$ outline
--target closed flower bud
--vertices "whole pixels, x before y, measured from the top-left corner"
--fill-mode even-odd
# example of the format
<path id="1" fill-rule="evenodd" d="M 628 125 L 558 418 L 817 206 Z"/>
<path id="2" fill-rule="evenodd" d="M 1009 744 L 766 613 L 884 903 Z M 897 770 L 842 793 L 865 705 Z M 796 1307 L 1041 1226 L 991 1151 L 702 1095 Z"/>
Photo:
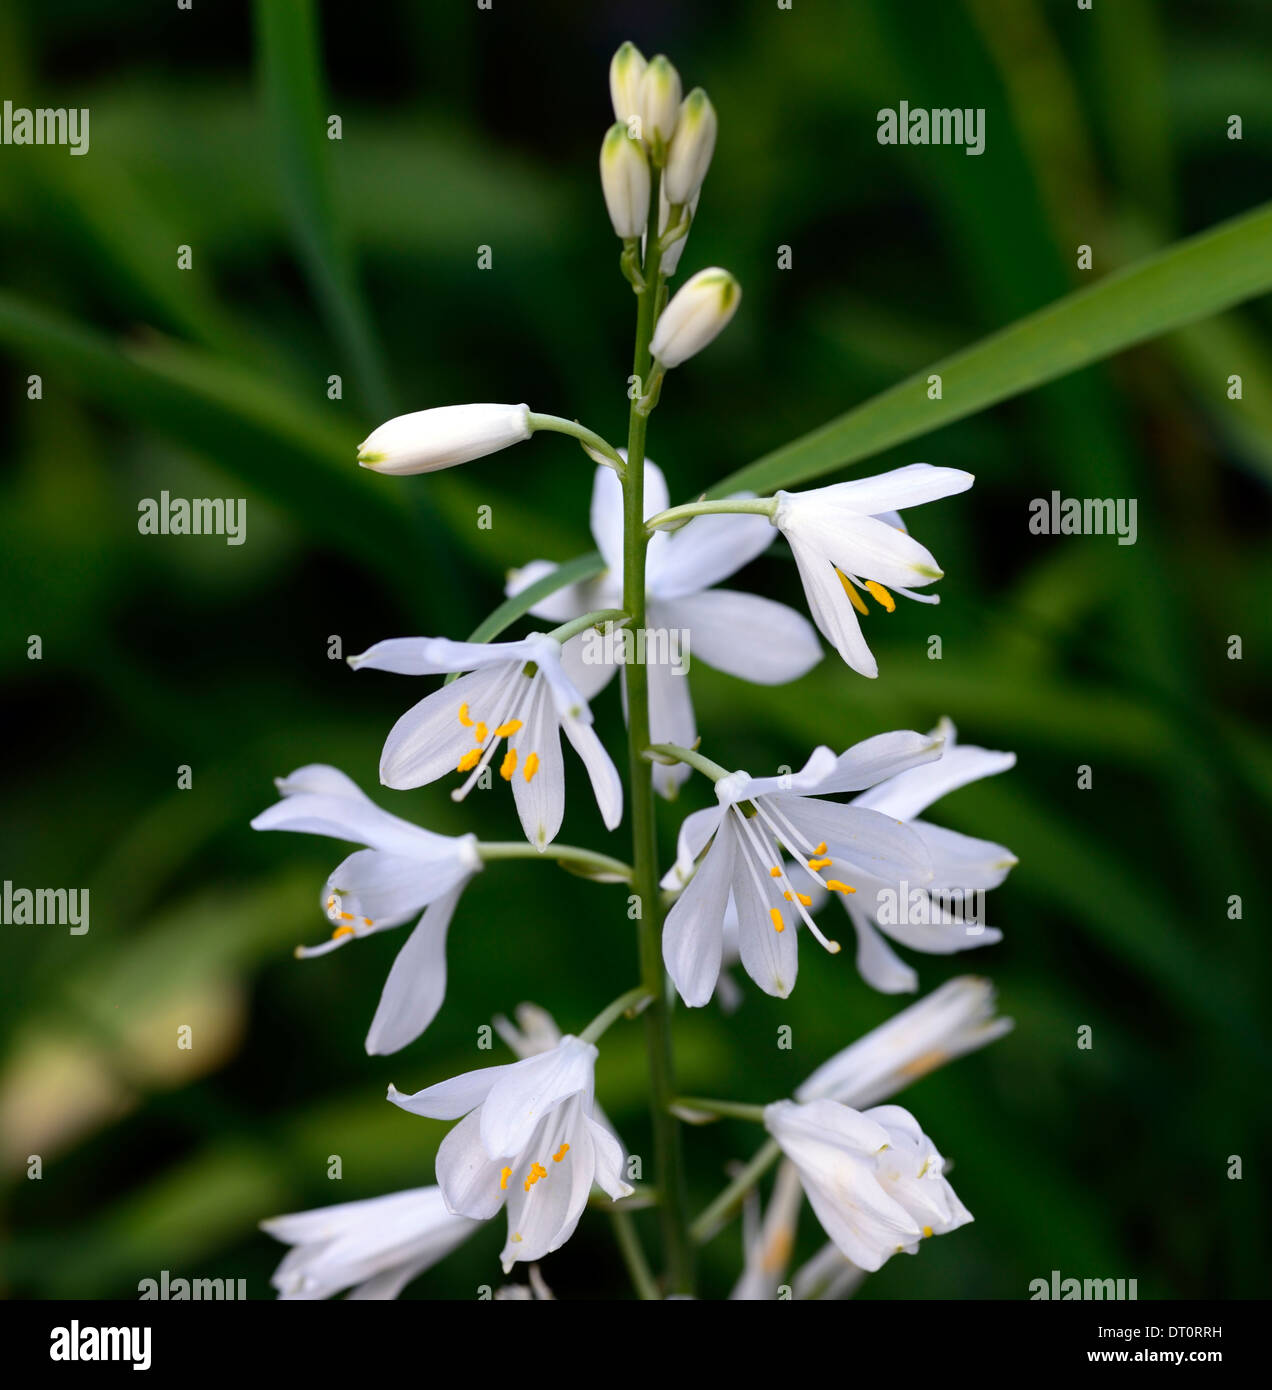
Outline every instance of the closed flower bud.
<path id="1" fill-rule="evenodd" d="M 603 143 L 600 159 L 601 182 L 608 212 L 616 234 L 623 239 L 638 237 L 644 232 L 649 212 L 651 193 L 651 180 L 648 162 L 642 144 L 628 135 L 626 126 L 620 121 L 610 128 Z"/>
<path id="2" fill-rule="evenodd" d="M 642 138 L 652 146 L 658 141 L 664 146 L 670 143 L 676 127 L 681 100 L 682 88 L 680 76 L 675 68 L 664 55 L 658 55 L 648 65 L 640 80 L 639 99 Z"/>
<path id="3" fill-rule="evenodd" d="M 627 125 L 631 118 L 640 114 L 639 92 L 641 80 L 648 66 L 647 61 L 636 46 L 629 41 L 622 44 L 612 58 L 609 73 L 610 91 L 616 120 Z"/>
<path id="4" fill-rule="evenodd" d="M 705 178 L 715 147 L 718 125 L 716 113 L 703 88 L 695 88 L 681 104 L 675 131 L 668 156 L 663 180 L 667 198 L 671 204 L 685 204 L 695 197 Z"/>
<path id="5" fill-rule="evenodd" d="M 662 257 L 661 268 L 663 275 L 668 278 L 674 275 L 688 241 L 688 231 L 669 245 Z M 666 196 L 666 178 L 660 182 L 659 218 L 658 232 L 660 237 L 668 230 L 670 206 Z M 692 227 L 692 221 L 696 214 L 701 194 L 700 190 L 695 192 L 689 202 L 688 207 L 682 210 L 681 218 L 688 216 Z"/>
<path id="6" fill-rule="evenodd" d="M 381 425 L 358 447 L 359 465 L 386 474 L 404 475 L 437 470 L 482 457 L 529 438 L 531 433 L 529 406 L 481 403 L 439 407 L 398 416 Z"/>
<path id="7" fill-rule="evenodd" d="M 741 289 L 736 279 L 727 271 L 716 266 L 695 273 L 674 296 L 659 319 L 650 347 L 651 355 L 665 368 L 673 368 L 697 353 L 715 339 L 732 318 L 741 300 Z"/>

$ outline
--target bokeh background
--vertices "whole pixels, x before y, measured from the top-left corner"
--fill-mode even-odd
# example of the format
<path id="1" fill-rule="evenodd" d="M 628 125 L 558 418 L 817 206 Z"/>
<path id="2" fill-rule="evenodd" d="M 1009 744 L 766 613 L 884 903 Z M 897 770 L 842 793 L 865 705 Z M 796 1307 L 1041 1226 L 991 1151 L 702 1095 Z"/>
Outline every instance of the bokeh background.
<path id="1" fill-rule="evenodd" d="M 299 7 L 63 1 L 0 10 L 0 90 L 17 104 L 89 106 L 92 150 L 0 148 L 0 565 L 5 633 L 3 876 L 20 885 L 90 888 L 92 931 L 0 926 L 0 1286 L 10 1297 L 135 1297 L 138 1280 L 160 1276 L 245 1278 L 260 1297 L 282 1249 L 254 1229 L 263 1216 L 427 1183 L 443 1129 L 385 1104 L 386 1082 L 411 1090 L 507 1054 L 476 1051 L 478 1026 L 529 997 L 574 1030 L 634 980 L 634 942 L 619 893 L 535 864 L 499 866 L 474 881 L 451 929 L 449 999 L 427 1036 L 394 1058 L 367 1058 L 361 1044 L 400 932 L 303 964 L 290 951 L 326 934 L 317 895 L 340 845 L 248 830 L 278 775 L 314 759 L 337 763 L 373 790 L 382 737 L 422 686 L 327 659 L 333 634 L 349 653 L 390 634 L 468 632 L 499 600 L 509 566 L 586 551 L 591 468 L 570 441 L 545 437 L 481 464 L 426 479 L 379 479 L 353 466 L 353 445 L 389 413 L 457 400 L 524 400 L 622 437 L 633 312 L 594 172 L 609 109 L 605 65 L 622 38 L 668 54 L 720 110 L 720 143 L 682 269 L 728 265 L 746 295 L 726 336 L 667 383 L 649 445 L 680 499 L 957 348 L 1138 256 L 1257 204 L 1272 175 L 1272 15 L 1260 0 L 1120 0 L 1083 13 L 1069 0 L 722 4 L 400 3 Z M 925 991 L 966 968 L 992 975 L 1018 1028 L 1005 1042 L 926 1079 L 902 1097 L 949 1156 L 976 1224 L 869 1279 L 860 1297 L 1025 1297 L 1035 1276 L 1137 1277 L 1140 1297 L 1257 1296 L 1266 1291 L 1268 1039 L 1264 880 L 1272 753 L 1265 725 L 1270 628 L 1267 482 L 1272 472 L 1272 320 L 1266 300 L 1143 347 L 871 461 L 874 470 L 920 459 L 976 472 L 973 492 L 924 511 L 921 534 L 947 569 L 938 611 L 910 604 L 868 621 L 883 678 L 867 683 L 830 658 L 796 686 L 760 691 L 698 666 L 691 677 L 706 750 L 728 766 L 796 763 L 811 746 L 954 717 L 965 740 L 1017 750 L 1019 769 L 943 803 L 944 823 L 1009 843 L 1021 860 L 990 914 L 1006 940 L 970 958 L 914 958 Z M 823 1058 L 900 1007 L 807 943 L 795 995 L 677 1019 L 682 1089 L 756 1101 L 786 1094 Z M 987 108 L 987 151 L 879 146 L 874 112 L 900 101 Z M 139 535 L 136 505 L 161 492 L 249 499 L 247 541 Z M 1138 499 L 1139 542 L 1030 535 L 1028 504 L 1051 493 Z M 594 1213 L 543 1272 L 560 1297 L 620 1296 L 627 1287 L 608 1221 Z M 603 1047 L 600 1096 L 631 1148 L 647 1150 L 641 1028 L 618 1024 Z M 488 792 L 457 809 L 441 786 L 383 797 L 438 830 L 516 836 L 509 800 Z M 695 1207 L 705 1205 L 760 1138 L 751 1125 L 726 1122 L 687 1133 Z M 469 1297 L 499 1277 L 492 1229 L 411 1286 L 406 1296 Z M 792 564 L 777 548 L 738 582 L 801 605 Z M 736 1224 L 702 1253 L 704 1291 L 726 1293 L 740 1256 Z M 562 837 L 626 853 L 573 795 Z M 704 803 L 701 783 L 661 815 L 667 853 L 682 812 Z M 618 747 L 617 691 L 596 708 L 601 733 Z M 806 1208 L 799 1253 L 822 1243 Z"/>

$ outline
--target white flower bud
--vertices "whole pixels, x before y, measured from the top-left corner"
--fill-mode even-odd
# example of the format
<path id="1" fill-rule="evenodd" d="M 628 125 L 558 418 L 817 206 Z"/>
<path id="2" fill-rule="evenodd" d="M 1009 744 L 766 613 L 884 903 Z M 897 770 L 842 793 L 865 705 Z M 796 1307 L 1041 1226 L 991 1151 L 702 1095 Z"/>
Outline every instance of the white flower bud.
<path id="1" fill-rule="evenodd" d="M 670 245 L 663 254 L 661 262 L 662 275 L 668 278 L 674 275 L 688 241 L 688 231 Z M 660 238 L 668 230 L 670 207 L 666 194 L 666 178 L 660 182 L 659 218 L 658 233 Z M 691 224 L 696 215 L 701 193 L 700 189 L 693 194 L 686 209 L 682 209 L 681 218 L 688 215 Z"/>
<path id="2" fill-rule="evenodd" d="M 642 144 L 628 135 L 626 126 L 620 121 L 611 126 L 603 142 L 600 159 L 601 182 L 607 208 L 616 234 L 624 239 L 640 236 L 644 232 L 649 212 L 651 193 L 651 180 L 648 162 Z"/>
<path id="3" fill-rule="evenodd" d="M 711 161 L 717 137 L 718 121 L 714 108 L 703 88 L 695 88 L 681 103 L 675 132 L 667 159 L 663 182 L 670 204 L 687 204 L 695 197 L 702 184 Z"/>
<path id="4" fill-rule="evenodd" d="M 398 416 L 381 425 L 358 447 L 358 464 L 381 473 L 404 475 L 438 470 L 488 455 L 530 437 L 529 409 L 526 404 L 511 405 L 482 403 L 438 407 Z"/>
<path id="5" fill-rule="evenodd" d="M 718 267 L 711 267 L 697 273 L 687 281 L 671 300 L 659 319 L 650 347 L 651 355 L 665 368 L 673 368 L 697 353 L 715 339 L 733 317 L 741 298 L 741 287 L 730 273 Z"/>
<path id="6" fill-rule="evenodd" d="M 632 117 L 640 114 L 639 92 L 641 80 L 648 66 L 647 61 L 636 46 L 629 41 L 622 44 L 612 58 L 609 73 L 610 92 L 616 119 L 626 126 Z"/>
<path id="7" fill-rule="evenodd" d="M 639 99 L 642 138 L 652 146 L 656 141 L 665 146 L 670 142 L 675 131 L 682 95 L 681 79 L 676 69 L 664 55 L 657 55 L 648 65 L 640 80 Z"/>

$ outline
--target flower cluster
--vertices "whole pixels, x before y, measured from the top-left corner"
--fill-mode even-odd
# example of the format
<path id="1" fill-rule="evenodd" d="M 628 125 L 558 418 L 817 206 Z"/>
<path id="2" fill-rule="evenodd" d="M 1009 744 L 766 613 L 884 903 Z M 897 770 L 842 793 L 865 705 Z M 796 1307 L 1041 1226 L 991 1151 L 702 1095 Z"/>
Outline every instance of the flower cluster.
<path id="1" fill-rule="evenodd" d="M 714 496 L 672 506 L 668 476 L 645 457 L 645 433 L 666 376 L 716 339 L 738 310 L 742 291 L 728 271 L 708 266 L 667 297 L 694 221 L 717 138 L 718 116 L 704 90 L 683 91 L 673 64 L 623 44 L 609 69 L 615 122 L 601 142 L 600 181 L 625 276 L 638 300 L 635 389 L 625 449 L 573 420 L 504 404 L 436 405 L 383 423 L 358 447 L 358 463 L 377 474 L 414 475 L 479 460 L 545 432 L 573 436 L 596 464 L 589 517 L 600 560 L 589 570 L 533 558 L 511 574 L 500 619 L 465 642 L 448 636 L 387 637 L 348 661 L 353 669 L 444 680 L 399 717 L 382 745 L 379 781 L 395 791 L 448 782 L 455 803 L 477 788 L 509 787 L 525 843 L 438 834 L 381 809 L 338 768 L 311 764 L 278 781 L 279 799 L 251 824 L 333 837 L 360 846 L 332 871 L 319 898 L 331 938 L 296 954 L 314 958 L 419 917 L 392 966 L 365 1042 L 368 1054 L 394 1053 L 420 1037 L 445 1003 L 447 934 L 465 885 L 492 862 L 546 858 L 629 888 L 640 930 L 641 981 L 573 1036 L 533 1005 L 495 1026 L 518 1058 L 387 1098 L 413 1115 L 455 1123 L 437 1149 L 436 1185 L 273 1219 L 264 1229 L 292 1247 L 274 1277 L 282 1298 L 389 1298 L 502 1212 L 507 1219 L 501 1266 L 530 1263 L 534 1296 L 551 1297 L 534 1266 L 574 1233 L 594 1188 L 619 1205 L 633 1198 L 639 1168 L 594 1099 L 598 1040 L 620 1017 L 649 1013 L 651 1116 L 660 1163 L 679 1162 L 678 1117 L 743 1114 L 766 1127 L 780 1171 L 762 1223 L 752 1193 L 728 1194 L 692 1228 L 707 1234 L 742 1201 L 748 1208 L 739 1298 L 772 1297 L 805 1193 L 831 1244 L 794 1278 L 796 1287 L 835 1297 L 894 1255 L 973 1219 L 946 1180 L 946 1162 L 910 1112 L 885 1101 L 921 1074 L 1006 1032 L 985 981 L 957 978 L 816 1069 L 793 1096 L 761 1106 L 677 1100 L 670 1090 L 670 985 L 684 1006 L 739 1005 L 742 994 L 726 970 L 736 960 L 762 992 L 785 999 L 796 985 L 801 930 L 834 955 L 841 949 L 823 914 L 843 910 L 853 928 L 860 977 L 885 994 L 917 989 L 917 975 L 887 943 L 938 956 L 993 944 L 1001 935 L 963 907 L 1000 884 L 1016 860 L 1005 847 L 932 824 L 922 816 L 945 793 L 1013 766 L 1013 754 L 960 744 L 948 719 L 926 734 L 904 729 L 813 748 L 800 769 L 765 776 L 719 766 L 701 752 L 688 667 L 631 652 L 649 633 L 678 633 L 691 654 L 737 680 L 768 686 L 798 681 L 823 659 L 819 632 L 853 672 L 879 674 L 860 620 L 896 608 L 894 594 L 934 604 L 926 589 L 942 576 L 934 556 L 910 535 L 901 513 L 970 488 L 969 473 L 922 464 L 805 491 Z M 632 863 L 558 841 L 566 809 L 562 734 L 583 765 L 605 830 L 632 825 Z M 646 1191 L 662 1208 L 668 1272 L 660 1283 L 631 1262 L 642 1295 L 692 1293 L 676 1173 L 663 1170 Z M 720 586 L 768 550 L 778 532 L 791 550 L 811 617 L 761 594 Z M 674 860 L 660 876 L 652 792 L 674 798 L 696 771 L 710 780 L 715 802 L 683 817 Z M 628 745 L 617 762 L 597 733 L 590 705 L 621 672 Z M 502 634 L 518 613 L 542 628 L 512 640 Z"/>

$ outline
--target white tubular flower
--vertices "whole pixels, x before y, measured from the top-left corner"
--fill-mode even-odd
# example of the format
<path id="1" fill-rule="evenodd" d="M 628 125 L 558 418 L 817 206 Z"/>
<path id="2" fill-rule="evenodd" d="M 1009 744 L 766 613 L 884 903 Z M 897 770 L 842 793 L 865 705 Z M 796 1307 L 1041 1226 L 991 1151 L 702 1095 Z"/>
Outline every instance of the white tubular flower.
<path id="1" fill-rule="evenodd" d="M 1009 769 L 1015 764 L 1015 754 L 956 744 L 956 728 L 949 719 L 942 719 L 930 737 L 943 743 L 940 760 L 878 784 L 852 800 L 852 806 L 872 809 L 908 826 L 923 841 L 932 861 L 933 876 L 926 885 L 890 882 L 864 875 L 853 898 L 843 900 L 857 936 L 857 968 L 868 984 L 884 993 L 914 992 L 918 986 L 918 975 L 891 950 L 880 933 L 911 949 L 930 954 L 950 954 L 997 943 L 1002 933 L 979 920 L 974 906 L 983 893 L 1000 885 L 1017 860 L 1010 850 L 996 843 L 962 835 L 917 818 L 931 803 L 960 786 Z"/>
<path id="2" fill-rule="evenodd" d="M 910 1114 L 899 1106 L 879 1106 L 862 1113 L 828 1099 L 800 1104 L 785 1100 L 765 1107 L 765 1126 L 798 1170 L 807 1196 L 824 1229 L 841 1253 L 861 1269 L 875 1272 L 895 1253 L 916 1253 L 921 1239 L 954 1230 L 973 1219 L 944 1177 L 944 1160 Z"/>
<path id="3" fill-rule="evenodd" d="M 393 1300 L 412 1279 L 439 1262 L 478 1229 L 481 1223 L 449 1212 L 440 1188 L 433 1186 L 276 1217 L 259 1223 L 265 1232 L 292 1247 L 270 1279 L 281 1300 L 323 1300 L 348 1287 L 352 1300 Z"/>
<path id="4" fill-rule="evenodd" d="M 488 1220 L 507 1204 L 508 1236 L 501 1258 L 505 1274 L 519 1261 L 532 1262 L 561 1247 L 575 1229 L 594 1181 L 615 1201 L 634 1191 L 622 1178 L 622 1150 L 612 1133 L 596 1120 L 593 1107 L 596 1046 L 566 1034 L 553 1049 L 514 1063 L 470 1072 L 408 1096 L 390 1087 L 387 1098 L 405 1110 L 434 1119 L 462 1119 L 441 1143 L 436 1160 L 437 1178 L 451 1211 L 477 1220 Z"/>
<path id="5" fill-rule="evenodd" d="M 446 988 L 446 936 L 456 904 L 468 880 L 483 867 L 475 836 L 450 837 L 431 832 L 379 809 L 342 771 L 326 765 L 309 765 L 276 782 L 283 799 L 250 822 L 256 830 L 287 830 L 326 836 L 368 846 L 345 859 L 329 876 L 322 895 L 323 907 L 334 928 L 331 940 L 315 948 L 296 948 L 300 958 L 324 955 L 356 939 L 399 926 L 424 908 L 424 913 L 399 953 L 390 972 L 365 1044 L 369 1054 L 388 1054 L 419 1037 L 441 1008 Z"/>
<path id="6" fill-rule="evenodd" d="M 852 669 L 872 679 L 878 674 L 877 664 L 862 635 L 857 615 L 869 612 L 861 590 L 890 613 L 896 608 L 890 590 L 921 602 L 938 603 L 938 596 L 913 593 L 914 586 L 926 586 L 943 575 L 931 553 L 908 535 L 898 513 L 904 509 L 964 491 L 973 485 L 973 474 L 954 469 L 916 463 L 885 474 L 796 493 L 777 492 L 772 524 L 786 537 L 796 561 L 812 616 L 819 629 Z"/>
<path id="7" fill-rule="evenodd" d="M 801 921 L 827 950 L 838 953 L 839 945 L 822 934 L 809 915 L 811 883 L 841 894 L 853 894 L 858 877 L 926 883 L 932 872 L 928 851 L 915 832 L 880 813 L 820 799 L 833 793 L 861 789 L 940 755 L 941 741 L 903 730 L 870 738 L 837 756 L 827 746 L 816 748 L 800 773 L 759 779 L 739 770 L 715 782 L 718 805 L 692 813 L 681 825 L 677 862 L 661 881 L 665 889 L 685 888 L 668 913 L 663 932 L 663 955 L 669 974 L 687 1005 L 704 1006 L 716 987 L 722 961 L 725 912 L 731 896 L 737 907 L 739 957 L 746 971 L 765 993 L 787 998 L 797 975 L 796 925 Z M 781 845 L 800 865 L 800 876 L 792 880 L 784 870 Z"/>
<path id="8" fill-rule="evenodd" d="M 826 1098 L 858 1108 L 889 1098 L 941 1065 L 981 1048 L 1012 1030 L 1014 1020 L 996 1016 L 995 992 L 990 980 L 966 975 L 949 981 L 922 1000 L 913 1004 L 837 1054 L 810 1075 L 794 1094 L 798 1102 Z"/>
<path id="9" fill-rule="evenodd" d="M 677 292 L 659 318 L 650 346 L 651 355 L 666 369 L 674 368 L 710 344 L 729 323 L 741 301 L 741 287 L 730 273 L 718 267 L 712 267 L 695 273 Z"/>
<path id="10" fill-rule="evenodd" d="M 640 142 L 628 135 L 626 125 L 620 122 L 612 126 L 604 139 L 600 156 L 600 169 L 602 188 L 608 212 L 616 234 L 623 239 L 637 238 L 644 233 L 649 213 L 651 190 L 650 172 L 647 157 Z"/>
<path id="11" fill-rule="evenodd" d="M 501 778 L 511 784 L 517 809 L 527 839 L 542 850 L 557 836 L 564 813 L 564 765 L 559 738 L 562 729 L 585 765 L 606 827 L 615 829 L 622 816 L 622 790 L 618 772 L 593 729 L 591 709 L 562 667 L 562 646 L 548 635 L 535 633 L 519 641 L 477 644 L 438 638 L 408 638 L 385 640 L 349 660 L 349 665 L 415 676 L 469 672 L 420 701 L 398 720 L 385 742 L 380 765 L 381 782 L 398 790 L 428 784 L 455 770 L 468 776 L 452 796 L 457 802 L 467 796 L 503 743 L 505 750 L 498 766 Z M 529 662 L 535 665 L 534 675 L 525 674 Z"/>
<path id="12" fill-rule="evenodd" d="M 647 662 L 652 741 L 692 746 L 698 738 L 687 669 L 694 659 L 756 684 L 782 684 L 799 678 L 821 659 L 823 653 L 811 624 L 790 607 L 759 595 L 712 587 L 735 573 L 767 547 L 773 535 L 766 516 L 746 514 L 722 514 L 698 517 L 674 533 L 659 531 L 650 538 L 647 551 L 646 632 L 661 640 L 664 658 L 678 651 L 684 660 L 652 659 Z M 591 503 L 591 530 L 607 568 L 597 579 L 562 588 L 529 611 L 537 618 L 560 624 L 585 613 L 622 607 L 623 505 L 621 484 L 612 469 L 601 467 L 596 472 Z M 570 640 L 562 650 L 568 675 L 588 699 L 600 692 L 620 667 L 621 649 L 593 641 L 589 632 Z M 644 512 L 647 518 L 670 506 L 665 476 L 655 464 L 645 461 Z M 511 596 L 558 568 L 551 562 L 536 559 L 512 574 L 506 590 Z M 653 765 L 654 785 L 661 795 L 671 797 L 691 771 L 683 765 Z"/>
<path id="13" fill-rule="evenodd" d="M 358 448 L 359 465 L 383 474 L 404 475 L 435 471 L 483 457 L 530 438 L 532 432 L 528 405 L 468 404 L 432 408 L 395 417 L 374 430 Z"/>
<path id="14" fill-rule="evenodd" d="M 682 85 L 678 72 L 666 56 L 659 54 L 650 61 L 641 75 L 638 92 L 639 110 L 642 137 L 651 147 L 668 146 L 675 132 L 682 96 Z"/>
<path id="15" fill-rule="evenodd" d="M 802 1194 L 801 1182 L 797 1171 L 791 1163 L 783 1162 L 779 1168 L 769 1203 L 761 1223 L 747 1222 L 748 1213 L 744 1209 L 744 1265 L 742 1274 L 728 1297 L 734 1301 L 765 1301 L 774 1300 L 793 1251 Z"/>
<path id="16" fill-rule="evenodd" d="M 716 112 L 705 91 L 700 87 L 694 89 L 681 104 L 675 133 L 669 152 L 663 179 L 666 195 L 670 204 L 686 204 L 697 196 L 710 165 L 717 137 L 718 123 Z"/>
<path id="17" fill-rule="evenodd" d="M 641 51 L 628 40 L 621 45 L 612 58 L 609 71 L 610 94 L 616 119 L 626 127 L 632 118 L 640 116 L 640 84 L 648 65 Z"/>

